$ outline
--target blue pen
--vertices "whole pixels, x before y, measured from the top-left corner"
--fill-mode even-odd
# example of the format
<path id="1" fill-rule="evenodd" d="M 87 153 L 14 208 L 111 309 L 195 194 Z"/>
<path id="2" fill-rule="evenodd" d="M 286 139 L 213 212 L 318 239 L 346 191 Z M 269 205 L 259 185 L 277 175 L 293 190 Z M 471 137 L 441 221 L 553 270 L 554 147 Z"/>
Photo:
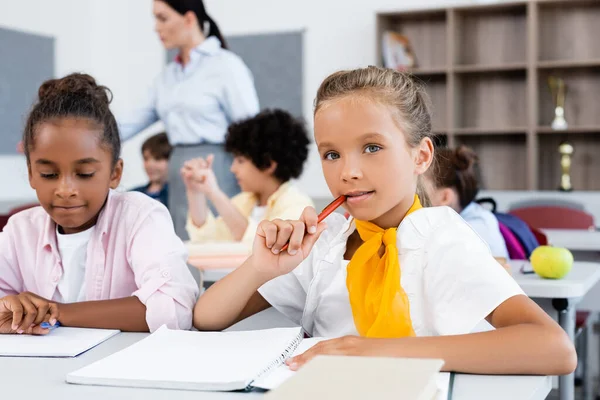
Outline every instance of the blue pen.
<path id="1" fill-rule="evenodd" d="M 50 325 L 50 323 L 48 322 L 42 322 L 40 325 L 40 327 L 44 329 L 48 329 L 52 330 L 60 326 L 60 324 L 58 321 L 54 324 L 56 325 Z"/>

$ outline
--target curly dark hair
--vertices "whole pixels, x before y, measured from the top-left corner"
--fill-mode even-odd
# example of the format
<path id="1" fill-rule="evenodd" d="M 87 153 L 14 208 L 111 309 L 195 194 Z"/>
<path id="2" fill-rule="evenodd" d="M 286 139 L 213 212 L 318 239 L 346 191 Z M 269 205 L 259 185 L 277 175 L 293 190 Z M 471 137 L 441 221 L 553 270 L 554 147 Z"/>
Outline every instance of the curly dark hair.
<path id="1" fill-rule="evenodd" d="M 115 166 L 120 156 L 121 144 L 117 122 L 109 107 L 113 95 L 108 88 L 97 84 L 94 78 L 88 74 L 74 73 L 61 78 L 49 80 L 43 83 L 38 91 L 38 99 L 31 111 L 26 122 L 23 137 L 24 150 L 28 165 L 30 161 L 29 155 L 35 144 L 35 136 L 37 128 L 43 123 L 50 120 L 70 117 L 81 118 L 86 118 L 101 128 L 103 132 L 101 142 L 112 152 L 112 164 Z"/>
<path id="2" fill-rule="evenodd" d="M 272 161 L 278 163 L 273 175 L 281 182 L 285 182 L 293 178 L 298 178 L 302 173 L 304 164 L 308 156 L 308 148 L 310 141 L 304 123 L 300 120 L 295 118 L 285 111 L 278 109 L 267 109 L 253 117 L 230 125 L 225 140 L 225 147 L 226 151 L 235 155 L 247 157 L 259 170 L 265 170 L 270 166 Z"/>

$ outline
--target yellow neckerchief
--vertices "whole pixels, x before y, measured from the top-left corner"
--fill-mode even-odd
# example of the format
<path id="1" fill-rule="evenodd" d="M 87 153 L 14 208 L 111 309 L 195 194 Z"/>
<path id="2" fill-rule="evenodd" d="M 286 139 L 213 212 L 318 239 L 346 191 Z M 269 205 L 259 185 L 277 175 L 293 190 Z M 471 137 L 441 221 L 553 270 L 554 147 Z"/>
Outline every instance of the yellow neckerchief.
<path id="1" fill-rule="evenodd" d="M 390 228 L 385 230 L 370 222 L 366 221 L 355 220 L 357 230 L 364 243 L 358 248 L 347 266 L 347 278 L 346 282 L 355 325 L 359 334 L 364 337 L 383 338 L 393 338 L 411 336 L 415 336 L 410 316 L 409 300 L 400 283 L 400 269 L 396 239 L 397 228 Z M 415 195 L 414 201 L 405 217 L 422 207 L 419 198 Z M 378 256 L 382 242 L 385 246 L 385 251 L 383 257 Z"/>

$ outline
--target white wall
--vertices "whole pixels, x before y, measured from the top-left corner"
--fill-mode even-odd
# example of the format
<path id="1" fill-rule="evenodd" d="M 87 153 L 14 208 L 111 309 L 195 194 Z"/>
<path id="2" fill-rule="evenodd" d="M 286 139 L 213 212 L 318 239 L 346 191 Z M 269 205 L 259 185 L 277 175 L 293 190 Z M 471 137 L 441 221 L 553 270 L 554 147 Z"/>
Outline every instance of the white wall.
<path id="1" fill-rule="evenodd" d="M 144 94 L 148 85 L 163 67 L 164 51 L 153 31 L 153 22 L 150 0 L 21 0 L 17 1 L 0 0 L 0 27 L 55 37 L 55 72 L 58 77 L 73 72 L 86 72 L 111 89 L 114 95 L 113 108 L 117 113 L 125 110 Z M 4 190 L 0 191 L 0 202 L 18 202 L 35 198 L 35 193 L 29 188 L 24 156 L 0 156 L 0 168 Z M 126 163 L 123 186 L 129 187 L 144 180 L 139 151 L 144 134 L 124 146 L 123 153 Z"/>
<path id="2" fill-rule="evenodd" d="M 149 83 L 162 69 L 164 52 L 153 31 L 151 0 L 18 0 L 0 0 L 0 26 L 56 37 L 56 75 L 61 76 L 74 71 L 82 71 L 92 74 L 102 83 L 110 87 L 115 95 L 113 109 L 119 113 L 134 105 L 137 99 L 144 95 Z M 474 0 L 272 0 L 204 0 L 208 11 L 219 24 L 225 35 L 274 32 L 304 29 L 305 33 L 304 100 L 305 115 L 310 127 L 312 122 L 312 102 L 318 86 L 325 76 L 337 69 L 362 66 L 376 63 L 375 11 L 474 3 Z M 0 157 L 0 169 L 3 173 L 3 185 L 7 190 L 0 192 L 0 201 L 35 198 L 28 185 L 24 159 L 20 156 Z M 123 154 L 126 166 L 123 187 L 129 187 L 145 181 L 138 149 L 147 134 L 138 137 L 124 145 Z M 311 196 L 328 197 L 329 193 L 322 176 L 318 157 L 314 148 L 300 184 Z"/>

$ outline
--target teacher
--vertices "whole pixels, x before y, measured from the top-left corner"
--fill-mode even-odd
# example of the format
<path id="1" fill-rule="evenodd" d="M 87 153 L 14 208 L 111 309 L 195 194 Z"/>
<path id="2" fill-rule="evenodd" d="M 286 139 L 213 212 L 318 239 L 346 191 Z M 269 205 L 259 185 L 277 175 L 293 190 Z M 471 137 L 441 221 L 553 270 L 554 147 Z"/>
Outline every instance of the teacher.
<path id="1" fill-rule="evenodd" d="M 168 202 L 176 232 L 183 240 L 188 239 L 185 227 L 188 210 L 184 184 L 179 172 L 185 161 L 214 154 L 213 168 L 221 188 L 230 197 L 239 192 L 237 182 L 229 170 L 232 159 L 223 149 L 224 137 L 228 127 L 232 122 L 255 115 L 259 110 L 259 104 L 251 72 L 240 58 L 229 50 L 216 24 L 206 12 L 202 0 L 153 0 L 153 11 L 156 22 L 156 30 L 165 49 L 179 49 L 178 55 L 157 78 L 148 97 L 138 109 L 118 121 L 122 139 L 127 140 L 159 119 L 163 122 L 173 150 L 169 166 L 169 197 Z"/>

